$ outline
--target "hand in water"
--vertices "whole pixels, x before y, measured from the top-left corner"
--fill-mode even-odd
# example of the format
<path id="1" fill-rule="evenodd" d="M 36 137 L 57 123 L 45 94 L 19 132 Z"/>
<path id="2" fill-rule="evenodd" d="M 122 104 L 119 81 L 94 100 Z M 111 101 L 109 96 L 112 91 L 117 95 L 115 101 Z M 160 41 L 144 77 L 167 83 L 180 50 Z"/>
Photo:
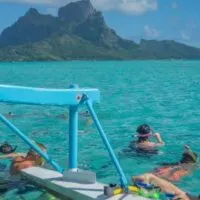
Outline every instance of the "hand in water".
<path id="1" fill-rule="evenodd" d="M 163 142 L 161 137 L 160 134 L 161 133 L 156 133 L 153 135 L 159 143 L 164 144 L 164 142 Z"/>

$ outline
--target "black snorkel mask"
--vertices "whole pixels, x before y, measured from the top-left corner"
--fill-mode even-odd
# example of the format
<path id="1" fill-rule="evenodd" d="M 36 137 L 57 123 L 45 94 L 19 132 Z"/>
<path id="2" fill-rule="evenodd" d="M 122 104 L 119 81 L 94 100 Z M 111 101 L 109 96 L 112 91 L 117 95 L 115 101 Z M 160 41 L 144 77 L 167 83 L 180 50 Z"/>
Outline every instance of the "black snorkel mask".
<path id="1" fill-rule="evenodd" d="M 17 148 L 17 146 L 14 147 L 9 144 L 9 143 L 6 142 L 0 146 L 0 153 L 7 154 L 9 154 L 15 152 Z"/>

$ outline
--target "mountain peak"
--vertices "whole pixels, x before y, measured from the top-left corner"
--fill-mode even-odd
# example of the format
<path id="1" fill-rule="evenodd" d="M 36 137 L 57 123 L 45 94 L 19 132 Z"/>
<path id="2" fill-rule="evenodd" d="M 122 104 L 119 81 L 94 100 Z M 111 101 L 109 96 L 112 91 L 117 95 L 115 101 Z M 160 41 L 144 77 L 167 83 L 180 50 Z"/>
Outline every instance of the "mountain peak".
<path id="1" fill-rule="evenodd" d="M 38 9 L 32 8 L 30 8 L 26 13 L 26 17 L 27 15 L 31 16 L 35 16 L 39 14 L 40 13 L 36 10 Z"/>
<path id="2" fill-rule="evenodd" d="M 11 26 L 3 30 L 2 34 L 0 36 L 0 48 L 1 46 L 14 45 L 18 45 L 35 42 L 42 40 L 50 36 L 59 30 L 61 26 L 60 21 L 55 17 L 48 15 L 44 15 L 39 13 L 36 9 L 32 8 L 30 8 L 26 13 L 25 15 L 21 17 Z"/>
<path id="3" fill-rule="evenodd" d="M 115 31 L 108 27 L 101 12 L 98 12 L 93 6 L 89 0 L 81 0 L 73 2 L 59 9 L 59 15 L 56 17 L 49 15 L 40 14 L 36 9 L 30 8 L 25 15 L 21 17 L 11 26 L 5 29 L 0 36 L 0 61 L 11 60 L 54 60 L 85 59 L 165 59 L 173 58 L 176 59 L 200 59 L 200 49 L 191 47 L 172 41 L 141 40 L 140 44 L 137 44 L 132 41 L 126 40 L 117 35 Z"/>
<path id="4" fill-rule="evenodd" d="M 72 2 L 63 7 L 60 8 L 58 12 L 58 17 L 62 20 L 71 23 L 80 23 L 84 21 L 89 17 L 95 13 L 96 11 L 92 4 L 91 4 L 90 0 L 79 0 L 81 1 L 73 2 Z"/>

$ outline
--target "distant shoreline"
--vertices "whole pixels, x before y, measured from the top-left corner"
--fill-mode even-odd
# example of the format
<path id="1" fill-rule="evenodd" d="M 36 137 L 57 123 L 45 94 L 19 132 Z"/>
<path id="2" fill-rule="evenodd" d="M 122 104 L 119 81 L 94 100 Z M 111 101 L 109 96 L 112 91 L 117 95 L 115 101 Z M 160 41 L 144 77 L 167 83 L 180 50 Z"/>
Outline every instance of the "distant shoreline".
<path id="1" fill-rule="evenodd" d="M 120 62 L 132 62 L 137 61 L 141 62 L 146 61 L 172 61 L 170 62 L 177 61 L 200 61 L 200 59 L 139 59 L 121 60 L 123 59 L 116 60 L 118 59 L 112 60 L 102 60 L 104 59 L 100 60 L 80 60 L 76 59 L 78 60 L 34 60 L 30 61 L 32 60 L 25 61 L 27 60 L 19 61 L 0 61 L 0 63 L 31 63 L 52 62 L 50 63 L 55 62 L 55 63 L 66 62 L 115 62 L 113 61 Z"/>

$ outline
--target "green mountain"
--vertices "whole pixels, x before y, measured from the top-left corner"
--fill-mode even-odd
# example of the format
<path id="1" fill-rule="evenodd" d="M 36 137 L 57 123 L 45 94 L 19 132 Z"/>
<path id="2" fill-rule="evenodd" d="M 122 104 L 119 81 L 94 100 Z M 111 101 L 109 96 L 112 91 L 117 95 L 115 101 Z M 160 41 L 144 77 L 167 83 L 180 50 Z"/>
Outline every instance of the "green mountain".
<path id="1" fill-rule="evenodd" d="M 15 24 L 10 27 L 6 28 L 2 33 L 0 37 L 0 46 L 17 45 L 36 42 L 44 39 L 51 36 L 52 34 L 57 32 L 62 25 L 61 21 L 55 17 L 54 17 L 50 15 L 43 15 L 39 13 L 36 9 L 31 8 L 23 17 L 19 18 L 19 19 Z"/>
<path id="2" fill-rule="evenodd" d="M 91 4 L 90 0 L 83 0 L 71 3 L 59 9 L 57 18 L 50 15 L 44 15 L 39 13 L 36 9 L 32 8 L 22 17 L 21 17 L 11 26 L 5 29 L 0 36 L 0 61 L 17 61 L 62 60 L 88 60 L 107 60 L 116 59 L 120 60 L 133 59 L 167 59 L 171 58 L 178 59 L 200 59 L 200 49 L 192 47 L 172 41 L 141 40 L 140 44 L 124 39 L 117 35 L 115 31 L 108 27 L 101 12 L 97 11 Z"/>
<path id="3" fill-rule="evenodd" d="M 77 2 L 71 3 L 65 6 L 60 8 L 58 12 L 58 15 L 59 19 L 68 23 L 81 23 L 88 19 L 88 18 L 97 12 L 89 0 L 82 0 Z"/>
<path id="4" fill-rule="evenodd" d="M 165 40 L 161 41 L 151 40 L 141 40 L 140 44 L 140 48 L 142 52 L 146 57 L 158 59 L 164 59 L 168 58 L 179 59 L 199 59 L 200 57 L 200 49 L 176 42 L 172 40 Z"/>

